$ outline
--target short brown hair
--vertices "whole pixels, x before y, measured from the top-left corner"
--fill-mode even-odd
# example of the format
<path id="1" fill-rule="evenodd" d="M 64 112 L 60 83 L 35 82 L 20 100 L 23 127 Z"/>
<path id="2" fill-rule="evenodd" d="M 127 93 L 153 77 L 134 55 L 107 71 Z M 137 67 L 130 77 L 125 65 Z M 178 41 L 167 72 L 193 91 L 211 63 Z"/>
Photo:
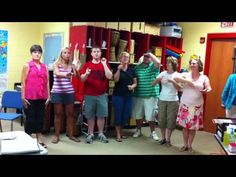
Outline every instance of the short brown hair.
<path id="1" fill-rule="evenodd" d="M 170 56 L 166 58 L 166 63 L 171 63 L 173 70 L 173 71 L 177 71 L 178 66 L 178 62 L 177 58 L 173 57 L 174 56 Z"/>
<path id="2" fill-rule="evenodd" d="M 191 65 L 192 60 L 196 60 L 198 65 L 198 69 L 200 73 L 201 72 L 203 71 L 203 62 L 199 59 L 201 58 L 197 59 L 190 59 L 189 61 L 189 65 Z"/>
<path id="3" fill-rule="evenodd" d="M 101 47 L 97 45 L 95 45 L 92 47 L 92 51 L 94 49 L 99 49 L 101 52 Z"/>
<path id="4" fill-rule="evenodd" d="M 37 51 L 41 53 L 43 52 L 41 45 L 40 47 L 40 45 L 36 45 L 36 44 L 32 46 L 31 46 L 30 51 L 31 55 L 32 53 Z"/>

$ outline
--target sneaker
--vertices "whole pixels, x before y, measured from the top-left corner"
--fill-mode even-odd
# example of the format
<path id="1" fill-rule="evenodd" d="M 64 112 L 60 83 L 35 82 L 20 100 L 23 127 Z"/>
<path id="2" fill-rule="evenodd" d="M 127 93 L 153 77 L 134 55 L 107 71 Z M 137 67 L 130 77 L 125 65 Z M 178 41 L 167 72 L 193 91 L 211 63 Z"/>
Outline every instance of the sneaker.
<path id="1" fill-rule="evenodd" d="M 138 130 L 134 133 L 133 137 L 136 138 L 143 136 L 142 135 L 141 130 L 140 129 L 136 129 Z"/>
<path id="2" fill-rule="evenodd" d="M 98 137 L 100 142 L 104 143 L 108 143 L 109 141 L 106 136 L 102 133 L 103 134 L 99 134 Z"/>
<path id="3" fill-rule="evenodd" d="M 89 134 L 86 139 L 86 143 L 91 144 L 93 142 L 94 136 L 93 134 Z"/>
<path id="4" fill-rule="evenodd" d="M 156 141 L 160 140 L 159 139 L 159 138 L 156 133 L 157 132 L 153 131 L 150 136 L 151 136 L 152 139 Z"/>

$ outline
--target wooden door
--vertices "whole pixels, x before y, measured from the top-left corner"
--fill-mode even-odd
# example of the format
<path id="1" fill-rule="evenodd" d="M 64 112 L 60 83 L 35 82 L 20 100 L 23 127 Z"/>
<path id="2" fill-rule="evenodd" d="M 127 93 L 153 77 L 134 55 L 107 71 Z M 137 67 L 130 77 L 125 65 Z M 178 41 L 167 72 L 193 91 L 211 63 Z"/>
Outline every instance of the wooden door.
<path id="1" fill-rule="evenodd" d="M 233 73 L 233 59 L 234 47 L 236 44 L 236 39 L 213 39 L 211 45 L 211 49 L 209 67 L 209 72 L 208 76 L 212 87 L 212 91 L 206 95 L 205 103 L 204 116 L 204 130 L 208 132 L 214 133 L 215 131 L 215 125 L 212 123 L 212 119 L 222 116 L 224 117 L 225 115 L 225 111 L 221 106 L 221 95 L 227 80 L 228 76 Z"/>

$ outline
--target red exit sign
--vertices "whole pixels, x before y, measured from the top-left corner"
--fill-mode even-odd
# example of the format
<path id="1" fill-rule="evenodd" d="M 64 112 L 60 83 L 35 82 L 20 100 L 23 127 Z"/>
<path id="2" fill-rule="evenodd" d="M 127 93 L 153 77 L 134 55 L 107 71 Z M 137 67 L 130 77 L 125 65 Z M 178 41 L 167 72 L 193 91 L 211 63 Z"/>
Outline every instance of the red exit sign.
<path id="1" fill-rule="evenodd" d="M 229 27 L 233 27 L 234 23 L 235 22 L 221 22 L 221 26 L 222 28 Z"/>

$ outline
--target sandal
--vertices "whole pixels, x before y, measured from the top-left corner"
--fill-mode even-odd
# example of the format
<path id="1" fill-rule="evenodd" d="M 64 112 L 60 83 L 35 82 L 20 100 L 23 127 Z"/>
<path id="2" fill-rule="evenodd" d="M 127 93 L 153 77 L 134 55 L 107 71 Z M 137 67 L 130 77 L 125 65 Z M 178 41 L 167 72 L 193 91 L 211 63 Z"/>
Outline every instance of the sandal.
<path id="1" fill-rule="evenodd" d="M 170 141 L 166 141 L 166 145 L 167 147 L 171 147 L 172 146 Z"/>
<path id="2" fill-rule="evenodd" d="M 193 151 L 192 147 L 189 147 L 188 149 L 188 153 L 192 153 L 191 154 L 195 152 Z"/>
<path id="3" fill-rule="evenodd" d="M 166 144 L 166 142 L 167 144 L 166 139 L 162 139 L 159 143 L 161 145 Z"/>
<path id="4" fill-rule="evenodd" d="M 69 137 L 69 139 L 76 142 L 80 142 L 81 141 L 77 138 L 73 136 Z"/>
<path id="5" fill-rule="evenodd" d="M 45 143 L 41 142 L 41 144 L 39 141 L 39 144 L 45 148 L 47 148 L 47 145 Z"/>
<path id="6" fill-rule="evenodd" d="M 57 144 L 59 141 L 59 137 L 54 136 L 51 142 L 55 144 Z"/>
<path id="7" fill-rule="evenodd" d="M 122 139 L 120 138 L 116 138 L 117 143 L 118 142 L 122 142 Z"/>
<path id="8" fill-rule="evenodd" d="M 180 150 L 181 152 L 188 151 L 188 147 L 186 146 L 184 146 L 180 148 Z"/>
<path id="9" fill-rule="evenodd" d="M 124 134 L 123 136 L 122 134 L 121 139 L 127 139 L 127 138 Z"/>

